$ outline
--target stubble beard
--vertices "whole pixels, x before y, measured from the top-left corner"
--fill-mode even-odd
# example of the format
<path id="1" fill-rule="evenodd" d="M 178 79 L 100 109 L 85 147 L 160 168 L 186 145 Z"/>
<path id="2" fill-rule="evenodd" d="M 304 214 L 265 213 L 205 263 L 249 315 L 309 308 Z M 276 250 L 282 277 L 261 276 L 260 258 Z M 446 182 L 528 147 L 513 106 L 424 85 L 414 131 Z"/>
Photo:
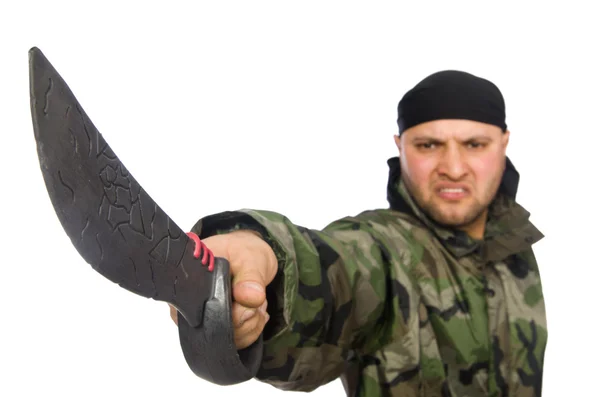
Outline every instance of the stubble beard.
<path id="1" fill-rule="evenodd" d="M 466 229 L 484 216 L 488 205 L 483 205 L 477 200 L 471 204 L 465 209 L 460 208 L 445 208 L 453 206 L 450 204 L 437 204 L 432 200 L 419 204 L 427 215 L 437 223 L 443 226 L 459 229 Z M 460 204 L 456 204 L 456 207 L 460 207 Z"/>
<path id="2" fill-rule="evenodd" d="M 489 205 L 496 193 L 497 187 L 492 194 L 487 195 L 485 203 L 475 199 L 468 207 L 464 208 L 464 204 L 460 203 L 453 204 L 449 203 L 438 203 L 435 197 L 427 200 L 415 186 L 413 186 L 408 178 L 402 177 L 403 180 L 409 192 L 419 207 L 427 216 L 440 225 L 446 227 L 459 229 L 463 229 L 467 228 L 485 216 Z"/>

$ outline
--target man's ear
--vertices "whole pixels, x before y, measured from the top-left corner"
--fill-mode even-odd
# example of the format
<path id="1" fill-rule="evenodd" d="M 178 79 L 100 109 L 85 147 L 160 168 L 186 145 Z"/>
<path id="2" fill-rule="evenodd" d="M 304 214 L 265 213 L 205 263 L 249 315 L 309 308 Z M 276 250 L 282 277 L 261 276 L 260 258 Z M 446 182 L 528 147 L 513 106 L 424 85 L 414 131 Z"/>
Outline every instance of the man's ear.
<path id="1" fill-rule="evenodd" d="M 394 138 L 395 142 L 399 152 L 401 152 L 401 145 L 402 147 L 401 139 L 400 135 L 396 134 L 395 133 Z"/>
<path id="2" fill-rule="evenodd" d="M 510 134 L 510 130 L 507 129 L 503 134 L 502 139 L 502 144 L 505 151 L 509 142 Z"/>

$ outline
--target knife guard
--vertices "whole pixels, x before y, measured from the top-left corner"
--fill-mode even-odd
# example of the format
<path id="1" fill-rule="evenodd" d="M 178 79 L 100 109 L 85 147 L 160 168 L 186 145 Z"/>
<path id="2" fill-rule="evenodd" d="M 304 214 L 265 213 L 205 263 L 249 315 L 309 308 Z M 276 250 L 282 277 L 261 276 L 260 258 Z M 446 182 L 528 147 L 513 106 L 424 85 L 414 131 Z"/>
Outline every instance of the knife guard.
<path id="1" fill-rule="evenodd" d="M 178 311 L 178 318 L 179 334 L 182 351 L 189 367 L 196 375 L 213 383 L 221 385 L 229 385 L 243 382 L 253 377 L 257 372 L 261 363 L 263 351 L 263 338 L 262 334 L 253 344 L 246 348 L 238 351 L 235 345 L 233 333 L 232 306 L 232 294 L 230 276 L 230 264 L 225 258 L 215 257 L 211 297 L 205 303 L 202 322 L 198 327 L 192 327 Z"/>

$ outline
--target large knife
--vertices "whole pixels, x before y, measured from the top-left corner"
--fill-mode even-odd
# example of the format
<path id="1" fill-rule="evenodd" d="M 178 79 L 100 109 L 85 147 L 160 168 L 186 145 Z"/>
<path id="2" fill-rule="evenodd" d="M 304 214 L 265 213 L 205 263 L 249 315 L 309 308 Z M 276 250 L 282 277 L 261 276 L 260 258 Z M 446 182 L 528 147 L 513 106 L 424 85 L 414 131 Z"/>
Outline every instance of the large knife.
<path id="1" fill-rule="evenodd" d="M 198 377 L 219 385 L 229 385 L 243 382 L 255 376 L 262 358 L 262 336 L 247 349 L 237 350 L 233 339 L 231 278 L 228 260 L 214 256 L 193 233 L 185 233 L 169 217 L 138 183 L 119 159 L 93 124 L 63 79 L 40 50 L 35 47 L 29 50 L 30 102 L 33 126 L 40 166 L 49 196 L 62 227 L 81 256 L 92 268 L 109 280 L 138 295 L 171 304 L 178 309 L 178 328 L 181 348 L 188 366 Z"/>

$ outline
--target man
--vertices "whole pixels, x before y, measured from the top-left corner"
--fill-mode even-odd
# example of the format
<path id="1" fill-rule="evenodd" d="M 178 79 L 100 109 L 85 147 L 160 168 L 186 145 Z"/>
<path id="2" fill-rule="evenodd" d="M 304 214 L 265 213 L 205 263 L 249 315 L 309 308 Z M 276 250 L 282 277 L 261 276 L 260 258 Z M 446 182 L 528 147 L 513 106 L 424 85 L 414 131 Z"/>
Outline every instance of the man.
<path id="1" fill-rule="evenodd" d="M 320 231 L 295 225 L 283 215 L 268 211 L 246 210 L 216 214 L 201 219 L 192 229 L 215 254 L 231 261 L 234 290 L 234 323 L 238 348 L 249 346 L 262 332 L 265 339 L 265 356 L 257 378 L 283 390 L 309 391 L 340 377 L 349 396 L 541 396 L 543 361 L 547 337 L 544 303 L 539 272 L 531 246 L 544 236 L 528 221 L 529 213 L 515 202 L 519 175 L 506 155 L 510 132 L 506 129 L 504 99 L 494 83 L 464 72 L 444 71 L 427 77 L 404 95 L 398 107 L 399 135 L 394 137 L 400 156 L 388 160 L 390 171 L 387 191 L 390 208 L 367 211 L 335 221 Z"/>

